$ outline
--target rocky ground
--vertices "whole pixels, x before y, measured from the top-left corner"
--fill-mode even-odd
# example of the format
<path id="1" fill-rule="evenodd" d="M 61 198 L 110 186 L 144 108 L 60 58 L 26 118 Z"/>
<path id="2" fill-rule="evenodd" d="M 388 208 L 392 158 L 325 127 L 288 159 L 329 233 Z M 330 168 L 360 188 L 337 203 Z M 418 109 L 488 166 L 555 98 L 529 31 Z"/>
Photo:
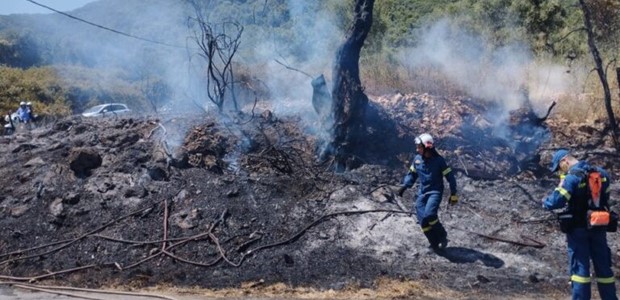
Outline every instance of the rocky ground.
<path id="1" fill-rule="evenodd" d="M 509 299 L 567 298 L 568 292 L 565 242 L 550 213 L 541 209 L 540 201 L 558 182 L 546 169 L 551 154 L 559 147 L 573 147 L 577 156 L 598 163 L 619 178 L 618 157 L 601 123 L 570 124 L 554 116 L 540 120 L 528 109 L 513 111 L 501 122 L 497 108 L 466 98 L 445 99 L 426 95 L 393 95 L 373 98 L 367 144 L 359 168 L 336 174 L 330 171 L 330 161 L 316 161 L 318 142 L 309 131 L 312 126 L 294 118 L 279 117 L 264 109 L 258 114 L 222 119 L 210 114 L 184 119 L 159 119 L 140 116 L 104 119 L 66 118 L 0 138 L 0 280 L 86 287 L 158 288 L 177 293 L 191 293 L 230 297 L 270 296 L 324 299 L 376 298 L 395 299 L 496 298 Z M 440 151 L 456 171 L 461 201 L 455 208 L 443 205 L 440 217 L 448 229 L 450 243 L 443 253 L 432 252 L 411 214 L 413 191 L 409 189 L 401 199 L 394 194 L 411 153 L 413 136 L 426 131 L 435 134 Z M 620 241 L 613 235 L 610 240 L 616 274 L 620 274 Z M 620 185 L 612 184 L 612 199 L 618 199 Z"/>

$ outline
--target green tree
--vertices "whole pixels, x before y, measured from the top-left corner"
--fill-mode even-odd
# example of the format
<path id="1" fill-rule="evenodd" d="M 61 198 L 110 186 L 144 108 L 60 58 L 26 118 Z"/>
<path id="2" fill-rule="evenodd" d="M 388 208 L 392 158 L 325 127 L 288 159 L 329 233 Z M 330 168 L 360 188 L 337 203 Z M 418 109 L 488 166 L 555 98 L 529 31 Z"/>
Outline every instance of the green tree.
<path id="1" fill-rule="evenodd" d="M 561 34 L 561 30 L 567 25 L 567 19 L 568 13 L 567 9 L 560 0 L 550 0 L 546 1 L 540 0 L 526 0 L 522 1 L 514 1 L 513 7 L 519 17 L 520 24 L 526 29 L 533 50 L 537 52 L 549 51 L 554 54 L 558 53 L 553 39 L 557 39 L 557 34 Z"/>

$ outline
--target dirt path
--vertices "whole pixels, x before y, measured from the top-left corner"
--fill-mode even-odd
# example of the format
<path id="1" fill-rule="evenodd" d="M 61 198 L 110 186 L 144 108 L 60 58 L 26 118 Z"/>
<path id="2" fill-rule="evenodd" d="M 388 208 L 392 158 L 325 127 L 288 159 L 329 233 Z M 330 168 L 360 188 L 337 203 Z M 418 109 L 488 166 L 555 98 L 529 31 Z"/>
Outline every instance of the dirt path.
<path id="1" fill-rule="evenodd" d="M 246 288 L 232 289 L 226 289 L 217 291 L 202 289 L 155 288 L 142 291 L 122 292 L 118 290 L 94 290 L 84 291 L 59 289 L 51 286 L 40 286 L 24 284 L 24 286 L 12 285 L 0 283 L 0 300 L 66 300 L 85 299 L 108 300 L 152 300 L 156 299 L 177 300 L 330 300 L 358 299 L 362 300 L 377 299 L 389 300 L 394 299 L 411 299 L 428 300 L 451 299 L 497 299 L 497 293 L 488 293 L 483 290 L 473 288 L 466 292 L 428 286 L 422 283 L 406 282 L 391 282 L 376 290 L 359 288 L 355 289 L 347 289 L 342 291 L 305 289 L 301 288 L 297 289 L 286 288 L 281 285 L 259 288 L 255 290 Z M 557 299 L 570 299 L 569 293 L 551 290 L 544 293 L 525 293 L 518 295 L 506 295 L 501 299 L 514 300 Z"/>
<path id="2" fill-rule="evenodd" d="M 157 294 L 157 297 L 151 296 L 116 295 L 103 293 L 71 291 L 57 291 L 62 294 L 55 294 L 54 292 L 40 291 L 15 287 L 12 286 L 0 285 L 0 299 L 5 300 L 68 300 L 83 299 L 118 300 L 148 300 L 159 299 L 182 300 L 267 300 L 278 300 L 278 298 L 268 298 L 246 297 L 241 298 L 237 297 L 228 297 L 224 298 L 207 296 L 193 295 L 171 295 Z M 290 300 L 291 298 L 286 298 Z"/>

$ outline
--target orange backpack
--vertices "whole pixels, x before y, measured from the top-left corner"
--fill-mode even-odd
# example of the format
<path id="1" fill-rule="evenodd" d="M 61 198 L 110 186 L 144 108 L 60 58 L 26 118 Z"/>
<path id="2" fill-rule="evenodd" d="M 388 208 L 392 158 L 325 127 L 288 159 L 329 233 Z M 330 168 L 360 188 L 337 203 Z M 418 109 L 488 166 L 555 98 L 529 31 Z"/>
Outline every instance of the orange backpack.
<path id="1" fill-rule="evenodd" d="M 586 183 L 589 195 L 589 209 L 587 212 L 587 220 L 589 228 L 604 228 L 609 232 L 617 232 L 618 216 L 615 212 L 609 210 L 609 208 L 605 206 L 601 206 L 600 199 L 603 192 L 603 183 L 606 179 L 602 175 L 602 174 L 594 169 L 590 169 L 587 174 Z"/>
<path id="2" fill-rule="evenodd" d="M 609 211 L 607 207 L 601 205 L 600 201 L 603 190 L 603 183 L 606 179 L 601 173 L 594 168 L 576 171 L 573 173 L 582 178 L 580 182 L 585 183 L 587 189 L 588 199 L 587 222 L 589 228 L 596 227 L 606 227 L 610 231 L 612 222 L 617 222 L 617 215 L 614 213 Z"/>
<path id="3" fill-rule="evenodd" d="M 600 208 L 600 200 L 602 189 L 604 178 L 600 172 L 593 170 L 587 173 L 586 183 L 590 196 L 590 203 L 591 208 Z"/>

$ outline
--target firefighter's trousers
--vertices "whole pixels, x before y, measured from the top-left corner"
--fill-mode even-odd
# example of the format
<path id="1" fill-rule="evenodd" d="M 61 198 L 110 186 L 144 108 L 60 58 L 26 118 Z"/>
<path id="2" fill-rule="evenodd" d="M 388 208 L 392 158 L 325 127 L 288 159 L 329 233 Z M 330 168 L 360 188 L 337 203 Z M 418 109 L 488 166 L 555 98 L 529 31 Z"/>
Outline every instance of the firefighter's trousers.
<path id="1" fill-rule="evenodd" d="M 569 268 L 571 277 L 572 291 L 572 299 L 587 300 L 591 298 L 591 282 L 595 279 L 598 285 L 599 294 L 602 300 L 617 300 L 615 285 L 615 280 L 611 266 L 611 253 L 607 243 L 606 232 L 601 230 L 589 230 L 585 228 L 574 228 L 567 236 L 569 263 Z M 591 278 L 590 271 L 590 259 L 592 259 L 594 270 L 593 278 Z"/>
<path id="2" fill-rule="evenodd" d="M 418 195 L 416 202 L 416 211 L 415 211 L 418 223 L 421 227 L 431 246 L 431 247 L 436 248 L 441 243 L 447 243 L 447 232 L 441 223 L 438 218 L 438 212 L 442 198 L 442 193 L 436 192 L 434 193 L 429 193 Z"/>

